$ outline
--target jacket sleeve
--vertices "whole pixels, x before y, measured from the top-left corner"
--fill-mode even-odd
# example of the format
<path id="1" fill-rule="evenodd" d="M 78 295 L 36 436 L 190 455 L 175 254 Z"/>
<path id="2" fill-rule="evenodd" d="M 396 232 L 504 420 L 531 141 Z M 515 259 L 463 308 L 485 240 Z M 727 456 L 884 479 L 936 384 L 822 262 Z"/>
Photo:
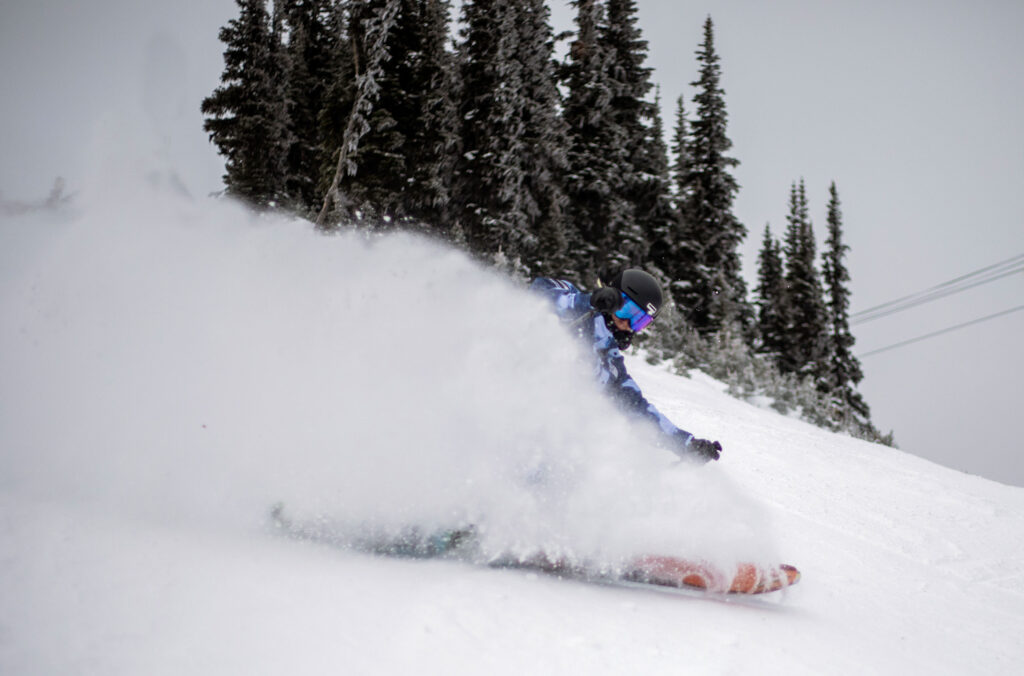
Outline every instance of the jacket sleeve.
<path id="1" fill-rule="evenodd" d="M 568 281 L 547 278 L 537 278 L 530 285 L 531 290 L 538 293 L 553 302 L 557 314 L 561 319 L 573 320 L 585 314 L 591 310 L 590 303 L 590 294 L 584 293 Z"/>
<path id="2" fill-rule="evenodd" d="M 677 443 L 684 445 L 694 438 L 692 434 L 678 427 L 643 396 L 639 386 L 626 370 L 624 358 L 620 351 L 614 344 L 603 350 L 604 356 L 600 363 L 598 377 L 604 384 L 616 402 L 623 408 L 648 419 L 657 424 L 661 431 L 667 435 L 676 438 Z"/>

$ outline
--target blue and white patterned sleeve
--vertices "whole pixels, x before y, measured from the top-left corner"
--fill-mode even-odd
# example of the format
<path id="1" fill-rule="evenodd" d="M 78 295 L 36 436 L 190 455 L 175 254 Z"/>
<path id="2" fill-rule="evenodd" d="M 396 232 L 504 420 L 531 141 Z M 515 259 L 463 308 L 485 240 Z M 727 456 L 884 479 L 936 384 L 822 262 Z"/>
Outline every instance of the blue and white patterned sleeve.
<path id="1" fill-rule="evenodd" d="M 644 397 L 639 386 L 626 370 L 624 356 L 614 343 L 614 339 L 609 334 L 603 341 L 595 344 L 595 349 L 601 357 L 599 361 L 598 379 L 602 382 L 620 406 L 655 422 L 664 434 L 676 438 L 677 442 L 684 445 L 694 438 L 692 434 L 678 427 Z M 595 337 L 600 336 L 602 326 L 595 325 Z"/>
<path id="2" fill-rule="evenodd" d="M 546 278 L 537 278 L 531 284 L 530 288 L 553 302 L 557 315 L 563 319 L 574 319 L 583 315 L 591 310 L 590 303 L 590 294 L 584 293 L 568 281 Z"/>

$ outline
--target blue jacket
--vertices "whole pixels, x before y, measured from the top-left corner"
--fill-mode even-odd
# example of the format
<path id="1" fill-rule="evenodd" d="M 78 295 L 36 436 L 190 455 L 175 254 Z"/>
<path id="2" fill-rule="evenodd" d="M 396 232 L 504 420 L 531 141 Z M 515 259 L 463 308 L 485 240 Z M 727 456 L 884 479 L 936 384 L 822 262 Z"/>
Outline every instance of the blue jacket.
<path id="1" fill-rule="evenodd" d="M 645 399 L 637 383 L 629 375 L 626 369 L 623 356 L 601 313 L 594 312 L 590 302 L 591 294 L 583 292 L 568 281 L 545 278 L 538 278 L 533 281 L 530 288 L 551 300 L 559 317 L 565 322 L 576 327 L 583 339 L 591 344 L 595 359 L 595 372 L 598 380 L 622 408 L 654 421 L 665 434 L 673 437 L 678 449 L 682 450 L 694 435 L 679 428 Z"/>

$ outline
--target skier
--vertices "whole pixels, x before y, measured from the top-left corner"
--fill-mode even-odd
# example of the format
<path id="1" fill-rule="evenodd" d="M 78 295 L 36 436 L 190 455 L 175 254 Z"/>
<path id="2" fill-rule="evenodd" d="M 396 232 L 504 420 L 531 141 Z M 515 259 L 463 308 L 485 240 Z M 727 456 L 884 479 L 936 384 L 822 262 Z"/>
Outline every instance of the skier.
<path id="1" fill-rule="evenodd" d="M 705 462 L 718 459 L 722 450 L 720 442 L 698 438 L 676 426 L 644 398 L 638 385 L 627 373 L 621 350 L 628 348 L 635 333 L 639 333 L 653 321 L 661 307 L 663 296 L 659 285 L 654 277 L 640 269 L 630 268 L 619 273 L 592 294 L 585 293 L 568 281 L 548 278 L 536 278 L 530 288 L 553 301 L 557 315 L 576 330 L 582 339 L 591 344 L 597 364 L 597 377 L 620 406 L 656 423 L 672 444 L 671 450 L 681 457 Z"/>

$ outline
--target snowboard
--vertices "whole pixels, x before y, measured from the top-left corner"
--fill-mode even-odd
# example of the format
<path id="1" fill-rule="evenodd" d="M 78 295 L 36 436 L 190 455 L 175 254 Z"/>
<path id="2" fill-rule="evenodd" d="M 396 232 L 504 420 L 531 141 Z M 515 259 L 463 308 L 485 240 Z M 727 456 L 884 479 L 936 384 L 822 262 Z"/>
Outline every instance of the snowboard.
<path id="1" fill-rule="evenodd" d="M 537 571 L 563 578 L 583 581 L 646 587 L 692 590 L 714 594 L 755 595 L 780 591 L 800 581 L 801 573 L 792 565 L 763 566 L 750 563 L 739 563 L 733 568 L 725 569 L 702 559 L 665 555 L 647 555 L 639 556 L 613 570 L 597 568 L 565 558 L 550 558 L 542 552 L 525 557 L 510 554 L 481 560 L 475 548 L 476 534 L 474 526 L 429 531 L 411 527 L 398 532 L 380 533 L 370 530 L 348 531 L 327 520 L 296 522 L 285 514 L 282 504 L 278 503 L 271 508 L 271 521 L 276 531 L 289 537 L 385 556 L 425 559 L 443 558 L 482 563 L 493 568 L 521 569 Z"/>
<path id="2" fill-rule="evenodd" d="M 628 585 L 693 590 L 712 594 L 757 595 L 779 591 L 797 583 L 801 576 L 799 570 L 790 565 L 763 566 L 744 562 L 726 569 L 701 559 L 666 555 L 648 555 L 637 557 L 613 571 L 606 571 L 564 561 L 550 561 L 543 553 L 523 559 L 501 558 L 489 564 L 495 567 L 533 569 L 565 578 L 610 584 L 624 583 Z"/>
<path id="3" fill-rule="evenodd" d="M 672 556 L 643 556 L 632 561 L 624 578 L 648 584 L 671 587 L 701 589 L 709 592 L 735 594 L 760 594 L 778 591 L 797 583 L 802 575 L 796 568 L 788 564 L 766 567 L 748 563 L 738 563 L 733 570 L 725 570 L 701 560 L 693 560 Z"/>

